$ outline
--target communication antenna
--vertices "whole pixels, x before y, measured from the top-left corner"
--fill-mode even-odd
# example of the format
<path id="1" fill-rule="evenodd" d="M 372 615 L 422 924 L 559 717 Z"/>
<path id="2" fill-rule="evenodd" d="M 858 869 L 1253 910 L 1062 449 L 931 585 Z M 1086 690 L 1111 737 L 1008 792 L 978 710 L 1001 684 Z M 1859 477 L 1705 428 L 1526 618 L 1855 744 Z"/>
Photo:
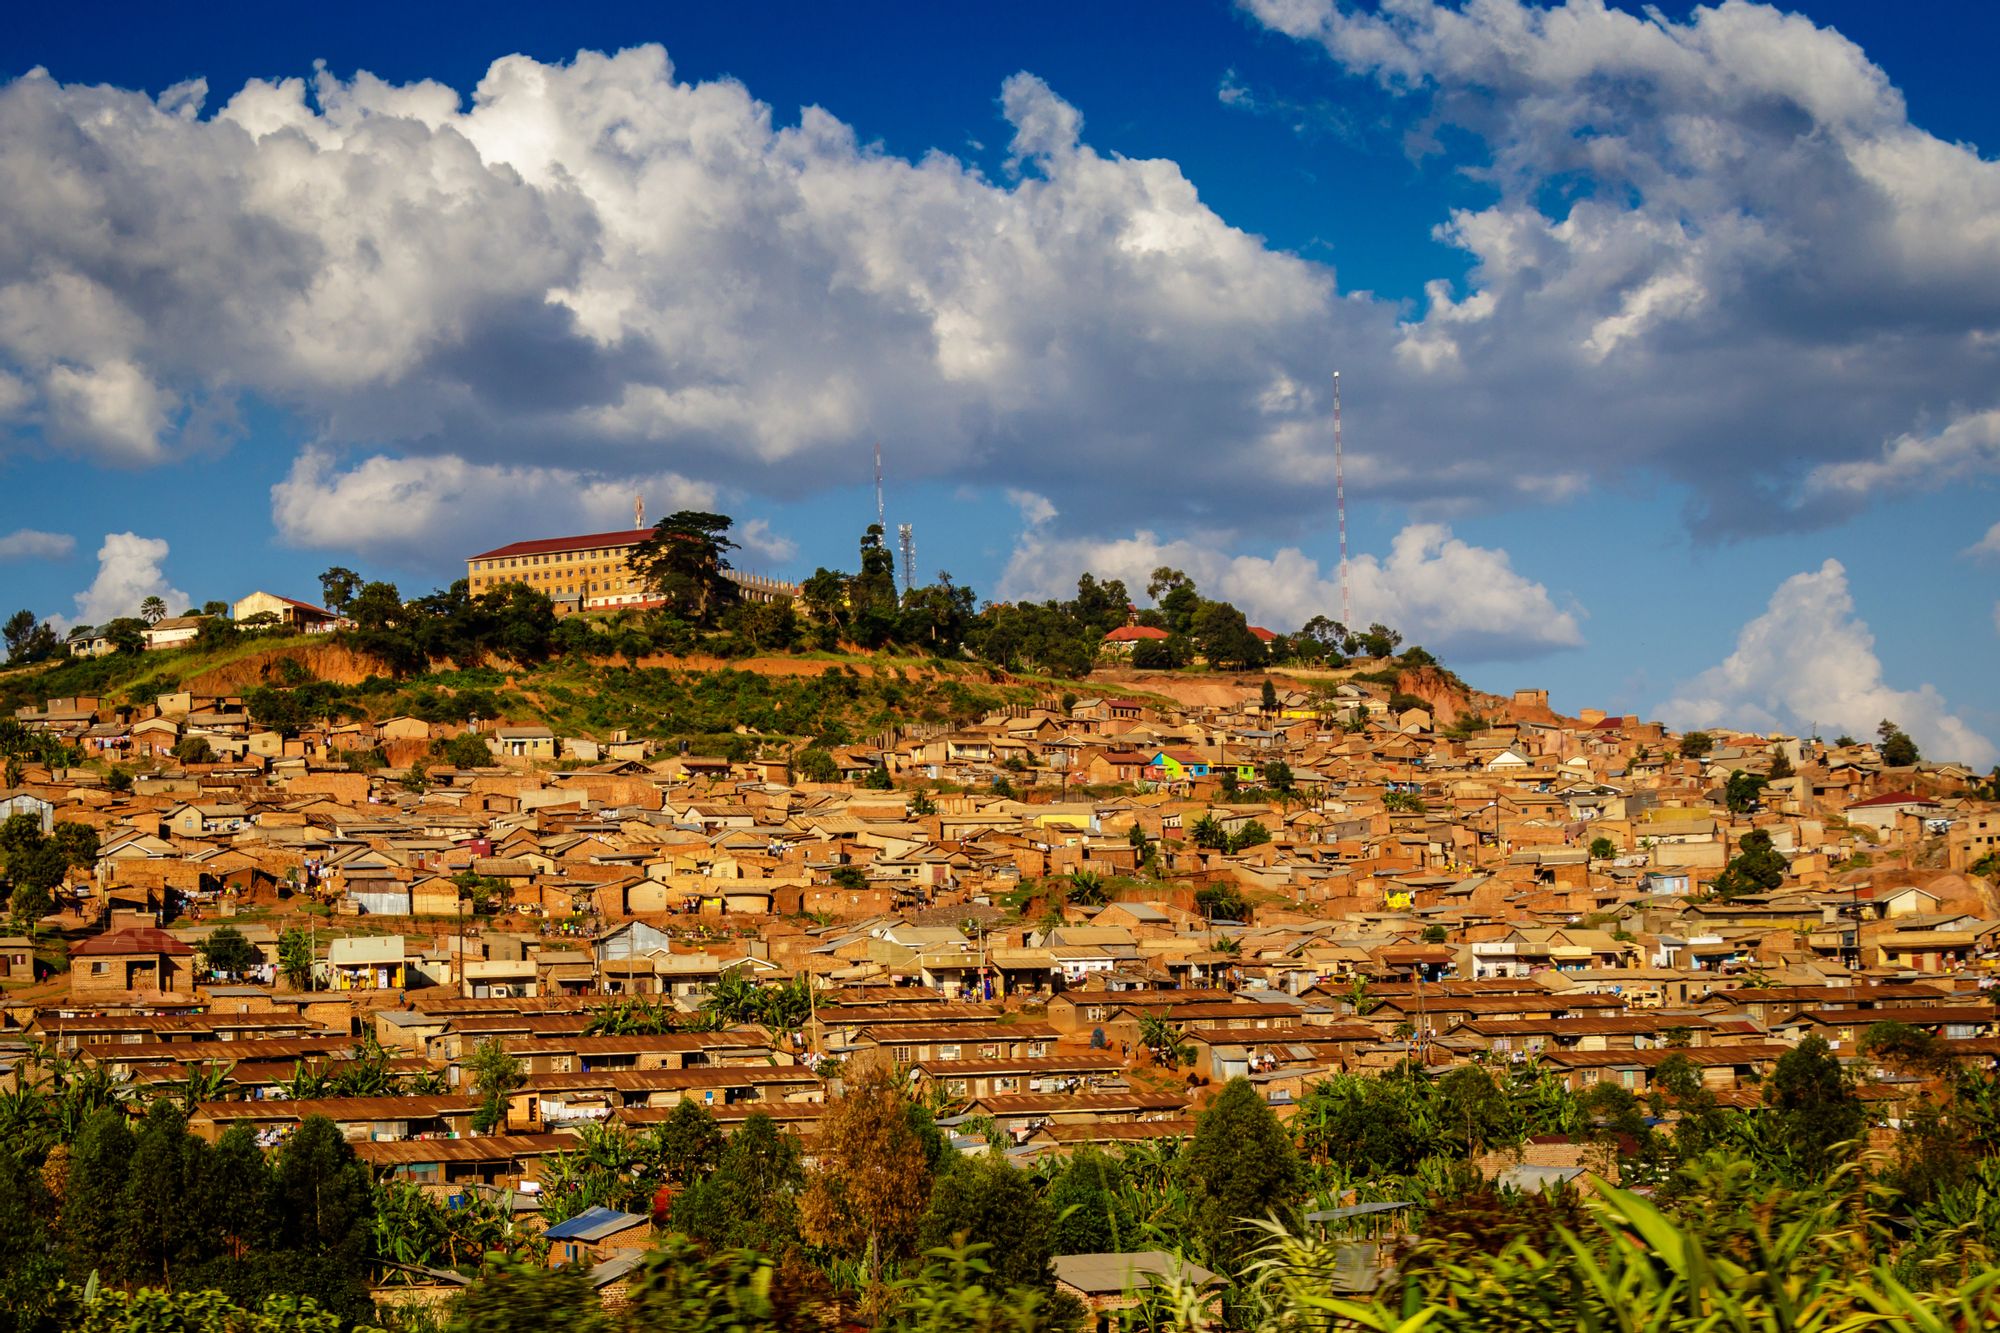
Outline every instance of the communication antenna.
<path id="1" fill-rule="evenodd" d="M 899 524 L 898 539 L 903 567 L 905 592 L 917 587 L 913 525 L 909 523 Z"/>
<path id="2" fill-rule="evenodd" d="M 879 441 L 874 446 L 875 491 L 877 515 L 877 526 L 886 534 L 881 455 Z"/>
<path id="3" fill-rule="evenodd" d="M 1340 385 L 1340 372 L 1336 369 L 1333 373 L 1333 413 L 1336 490 L 1338 518 L 1340 574 L 1342 605 L 1342 624 L 1351 631 L 1353 627 L 1344 487 L 1344 461 Z"/>
<path id="4" fill-rule="evenodd" d="M 645 508 L 643 496 L 635 496 L 634 515 L 634 522 L 635 530 L 641 530 L 645 527 L 644 518 L 644 512 Z"/>

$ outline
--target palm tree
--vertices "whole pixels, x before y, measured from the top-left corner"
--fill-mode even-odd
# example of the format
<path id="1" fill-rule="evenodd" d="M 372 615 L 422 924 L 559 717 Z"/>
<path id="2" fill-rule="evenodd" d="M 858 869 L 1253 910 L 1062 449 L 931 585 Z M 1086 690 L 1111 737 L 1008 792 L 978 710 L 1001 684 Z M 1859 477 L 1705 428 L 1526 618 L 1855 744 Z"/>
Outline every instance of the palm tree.
<path id="1" fill-rule="evenodd" d="M 156 624 L 167 615 L 167 606 L 159 596 L 153 595 L 145 598 L 140 605 L 140 615 L 149 625 Z"/>
<path id="2" fill-rule="evenodd" d="M 1087 906 L 1104 906 L 1108 901 L 1108 895 L 1102 876 L 1092 871 L 1080 870 L 1070 874 L 1067 901 Z"/>

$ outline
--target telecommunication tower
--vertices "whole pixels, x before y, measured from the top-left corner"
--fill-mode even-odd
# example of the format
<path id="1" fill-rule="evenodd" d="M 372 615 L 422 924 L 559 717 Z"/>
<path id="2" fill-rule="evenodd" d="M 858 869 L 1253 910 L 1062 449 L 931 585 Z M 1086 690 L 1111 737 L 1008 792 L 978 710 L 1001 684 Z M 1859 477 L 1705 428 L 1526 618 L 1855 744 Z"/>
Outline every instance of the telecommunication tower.
<path id="1" fill-rule="evenodd" d="M 645 528 L 644 517 L 644 501 L 643 496 L 635 496 L 634 517 L 634 524 L 636 530 Z"/>
<path id="2" fill-rule="evenodd" d="M 877 526 L 886 536 L 885 512 L 883 492 L 881 453 L 879 442 L 874 447 L 875 495 L 877 514 Z"/>
<path id="3" fill-rule="evenodd" d="M 1333 419 L 1337 509 L 1338 517 L 1340 575 L 1342 606 L 1342 624 L 1351 630 L 1353 625 L 1349 568 L 1347 528 L 1344 489 L 1344 449 L 1343 445 L 1340 384 L 1340 372 L 1336 369 L 1333 373 Z"/>
<path id="4" fill-rule="evenodd" d="M 917 587 L 913 525 L 909 523 L 899 524 L 898 538 L 903 568 L 905 592 Z"/>

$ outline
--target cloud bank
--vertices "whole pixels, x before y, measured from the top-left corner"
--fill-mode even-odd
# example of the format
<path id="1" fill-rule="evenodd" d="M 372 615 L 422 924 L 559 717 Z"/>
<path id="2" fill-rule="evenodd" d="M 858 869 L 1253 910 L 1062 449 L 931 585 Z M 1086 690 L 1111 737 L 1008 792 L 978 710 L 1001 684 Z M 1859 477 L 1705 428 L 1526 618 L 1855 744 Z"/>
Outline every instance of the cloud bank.
<path id="1" fill-rule="evenodd" d="M 1224 223 L 1172 161 L 1124 158 L 1091 145 L 1077 110 L 1027 72 L 1000 88 L 1013 171 L 998 181 L 943 153 L 902 159 L 817 107 L 785 125 L 738 82 L 680 80 L 663 49 L 494 62 L 468 100 L 439 83 L 389 84 L 367 74 L 251 81 L 213 109 L 198 79 L 153 96 L 26 75 L 0 89 L 0 433 L 111 466 L 146 467 L 186 455 L 241 397 L 289 408 L 315 440 L 272 496 L 280 535 L 299 544 L 441 558 L 464 547 L 427 477 L 448 477 L 544 513 L 584 517 L 638 486 L 790 499 L 850 480 L 876 438 L 899 478 L 1092 497 L 1054 520 L 1066 540 L 1170 527 L 1297 542 L 1331 507 L 1326 368 L 1341 365 L 1350 391 L 1349 487 L 1364 500 L 1433 507 L 1536 505 L 1656 476 L 1683 482 L 1704 525 L 1729 533 L 1835 517 L 1907 472 L 1908 441 L 1935 440 L 1963 476 L 1997 466 L 1978 424 L 1999 407 L 2000 169 L 1913 126 L 1888 79 L 1843 37 L 1758 5 L 1727 5 L 1680 24 L 1576 3 L 1547 12 L 1504 0 L 1447 8 L 1405 0 L 1372 15 L 1305 0 L 1254 0 L 1251 12 L 1412 99 L 1413 118 L 1472 136 L 1496 201 L 1438 219 L 1473 262 L 1467 283 L 1434 282 L 1420 310 L 1344 288 L 1337 274 Z M 385 521 L 363 498 L 407 498 L 436 523 Z"/>
<path id="2" fill-rule="evenodd" d="M 1730 725 L 1757 730 L 1782 729 L 1872 737 L 1880 720 L 1891 719 L 1908 731 L 1929 759 L 1956 760 L 1983 767 L 1996 759 L 1996 746 L 1951 712 L 1942 696 L 1928 683 L 1907 691 L 1887 685 L 1868 625 L 1858 617 L 1843 565 L 1829 558 L 1820 568 L 1787 578 L 1774 593 L 1764 613 L 1742 627 L 1733 652 L 1719 664 L 1682 684 L 1658 712 L 1669 723 L 1682 728 Z"/>
<path id="3" fill-rule="evenodd" d="M 1584 643 L 1575 612 L 1558 608 L 1545 587 L 1514 571 L 1506 552 L 1466 544 L 1441 525 L 1415 523 L 1398 532 L 1385 559 L 1366 553 L 1349 561 L 1355 625 L 1379 621 L 1400 630 L 1408 643 L 1420 643 L 1459 661 L 1488 661 L 1527 657 Z M 1232 555 L 1201 538 L 1163 540 L 1146 529 L 1122 539 L 1065 538 L 1049 531 L 1055 508 L 1042 496 L 1016 495 L 1016 501 L 1033 522 L 1016 545 L 999 586 L 1003 598 L 1040 600 L 1073 596 L 1077 577 L 1088 570 L 1101 578 L 1119 578 L 1139 598 L 1153 569 L 1169 565 L 1190 575 L 1205 595 L 1236 603 L 1254 621 L 1289 632 L 1318 614 L 1340 619 L 1341 595 L 1338 565 L 1326 570 L 1294 547 L 1268 557 Z"/>

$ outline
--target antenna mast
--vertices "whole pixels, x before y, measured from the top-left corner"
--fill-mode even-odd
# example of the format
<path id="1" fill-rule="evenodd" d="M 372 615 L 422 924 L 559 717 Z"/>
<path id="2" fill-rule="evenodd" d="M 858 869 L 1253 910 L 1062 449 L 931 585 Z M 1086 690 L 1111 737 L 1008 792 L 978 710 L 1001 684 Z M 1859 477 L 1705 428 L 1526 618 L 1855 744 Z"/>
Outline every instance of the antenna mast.
<path id="1" fill-rule="evenodd" d="M 1344 461 L 1340 385 L 1340 372 L 1336 369 L 1333 373 L 1333 414 L 1336 491 L 1338 518 L 1340 575 L 1342 606 L 1342 624 L 1351 631 L 1353 627 L 1344 487 Z"/>
<path id="2" fill-rule="evenodd" d="M 899 533 L 898 537 L 903 567 L 905 592 L 917 587 L 913 525 L 909 523 L 899 524 Z"/>
<path id="3" fill-rule="evenodd" d="M 644 501 L 643 496 L 635 496 L 634 519 L 635 530 L 641 530 L 645 527 L 644 518 Z"/>
<path id="4" fill-rule="evenodd" d="M 874 446 L 875 491 L 877 515 L 877 526 L 886 535 L 881 456 L 879 441 Z"/>

